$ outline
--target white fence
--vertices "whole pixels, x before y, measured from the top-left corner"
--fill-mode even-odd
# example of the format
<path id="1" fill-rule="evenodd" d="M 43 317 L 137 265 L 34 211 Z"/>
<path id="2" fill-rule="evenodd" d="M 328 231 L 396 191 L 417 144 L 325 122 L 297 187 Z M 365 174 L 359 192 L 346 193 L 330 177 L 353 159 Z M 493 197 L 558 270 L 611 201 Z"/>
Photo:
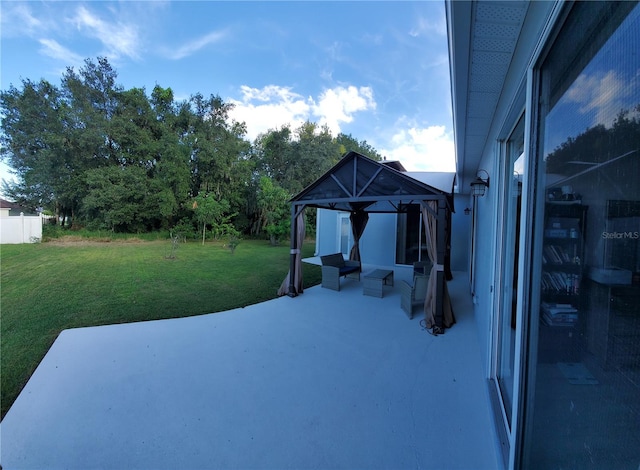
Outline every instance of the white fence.
<path id="1" fill-rule="evenodd" d="M 0 217 L 0 244 L 10 244 L 33 243 L 42 240 L 42 233 L 43 219 L 39 216 L 25 216 L 22 214 L 19 216 L 6 216 Z"/>

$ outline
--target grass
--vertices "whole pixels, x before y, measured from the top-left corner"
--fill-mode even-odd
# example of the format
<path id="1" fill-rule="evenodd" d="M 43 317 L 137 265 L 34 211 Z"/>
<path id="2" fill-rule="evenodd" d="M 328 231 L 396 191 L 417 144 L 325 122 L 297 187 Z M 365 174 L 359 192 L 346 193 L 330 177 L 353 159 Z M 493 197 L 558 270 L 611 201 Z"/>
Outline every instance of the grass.
<path id="1" fill-rule="evenodd" d="M 289 244 L 273 247 L 265 241 L 243 240 L 233 254 L 219 242 L 209 242 L 204 245 L 194 242 L 180 244 L 174 260 L 168 258 L 171 252 L 171 241 L 142 241 L 138 239 L 96 242 L 76 237 L 73 242 L 56 240 L 42 244 L 3 245 L 1 253 L 1 326 L 1 413 L 3 417 L 61 331 L 70 328 L 181 317 L 218 312 L 273 299 L 289 268 Z M 305 265 L 305 287 L 318 284 L 321 278 L 320 267 Z M 314 243 L 305 243 L 302 256 L 313 256 Z"/>

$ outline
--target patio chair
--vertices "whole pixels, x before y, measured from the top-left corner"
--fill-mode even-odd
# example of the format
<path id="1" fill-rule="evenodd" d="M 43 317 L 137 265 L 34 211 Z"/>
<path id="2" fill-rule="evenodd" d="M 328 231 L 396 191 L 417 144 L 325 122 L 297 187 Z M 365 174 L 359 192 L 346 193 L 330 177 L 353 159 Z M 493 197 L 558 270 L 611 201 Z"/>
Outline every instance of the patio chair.
<path id="1" fill-rule="evenodd" d="M 426 296 L 429 277 L 428 275 L 415 274 L 413 281 L 413 285 L 411 285 L 407 282 L 403 280 L 400 284 L 401 300 L 401 307 L 409 317 L 409 319 L 413 319 L 413 310 L 415 306 L 424 304 Z"/>
<path id="2" fill-rule="evenodd" d="M 423 261 L 416 261 L 413 265 L 414 275 L 419 274 L 428 276 L 432 267 L 432 262 L 429 260 L 425 260 Z"/>
<path id="3" fill-rule="evenodd" d="M 340 291 L 340 277 L 348 277 L 360 280 L 361 264 L 359 261 L 353 261 L 349 260 L 345 261 L 343 256 L 340 252 L 335 254 L 320 256 L 322 263 L 322 287 Z"/>

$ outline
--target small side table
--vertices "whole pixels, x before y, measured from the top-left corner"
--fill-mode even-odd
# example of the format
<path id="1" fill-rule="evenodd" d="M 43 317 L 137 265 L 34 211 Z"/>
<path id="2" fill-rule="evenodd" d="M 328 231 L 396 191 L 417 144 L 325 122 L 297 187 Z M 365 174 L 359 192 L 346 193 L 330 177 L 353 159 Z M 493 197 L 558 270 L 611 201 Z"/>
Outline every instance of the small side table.
<path id="1" fill-rule="evenodd" d="M 363 278 L 364 287 L 363 294 L 383 298 L 383 286 L 386 285 L 394 286 L 394 274 L 393 270 L 387 270 L 377 269 L 370 273 L 366 274 Z"/>

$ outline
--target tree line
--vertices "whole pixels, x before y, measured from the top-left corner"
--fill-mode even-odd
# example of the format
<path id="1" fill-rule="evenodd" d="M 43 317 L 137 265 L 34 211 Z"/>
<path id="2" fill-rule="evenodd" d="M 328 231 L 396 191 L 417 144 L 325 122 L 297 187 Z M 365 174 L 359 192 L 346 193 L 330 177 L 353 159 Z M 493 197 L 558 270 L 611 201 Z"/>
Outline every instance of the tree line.
<path id="1" fill-rule="evenodd" d="M 309 121 L 294 129 L 287 125 L 268 131 L 249 143 L 245 122 L 235 122 L 230 116 L 233 105 L 214 95 L 206 97 L 197 92 L 187 100 L 177 101 L 170 87 L 155 86 L 149 96 L 144 88 L 125 89 L 117 83 L 117 73 L 105 57 L 87 60 L 79 69 L 67 68 L 58 87 L 43 79 L 36 81 L 23 79 L 19 89 L 12 85 L 0 93 L 0 110 L 2 114 L 0 158 L 15 171 L 16 181 L 3 182 L 3 192 L 22 206 L 47 210 L 66 225 L 125 232 L 138 232 L 177 228 L 186 232 L 210 229 L 215 233 L 233 232 L 254 235 L 268 233 L 273 239 L 287 234 L 289 213 L 287 201 L 329 169 L 348 151 L 356 151 L 376 160 L 381 160 L 380 154 L 366 142 L 342 133 L 334 137 L 326 127 Z"/>

